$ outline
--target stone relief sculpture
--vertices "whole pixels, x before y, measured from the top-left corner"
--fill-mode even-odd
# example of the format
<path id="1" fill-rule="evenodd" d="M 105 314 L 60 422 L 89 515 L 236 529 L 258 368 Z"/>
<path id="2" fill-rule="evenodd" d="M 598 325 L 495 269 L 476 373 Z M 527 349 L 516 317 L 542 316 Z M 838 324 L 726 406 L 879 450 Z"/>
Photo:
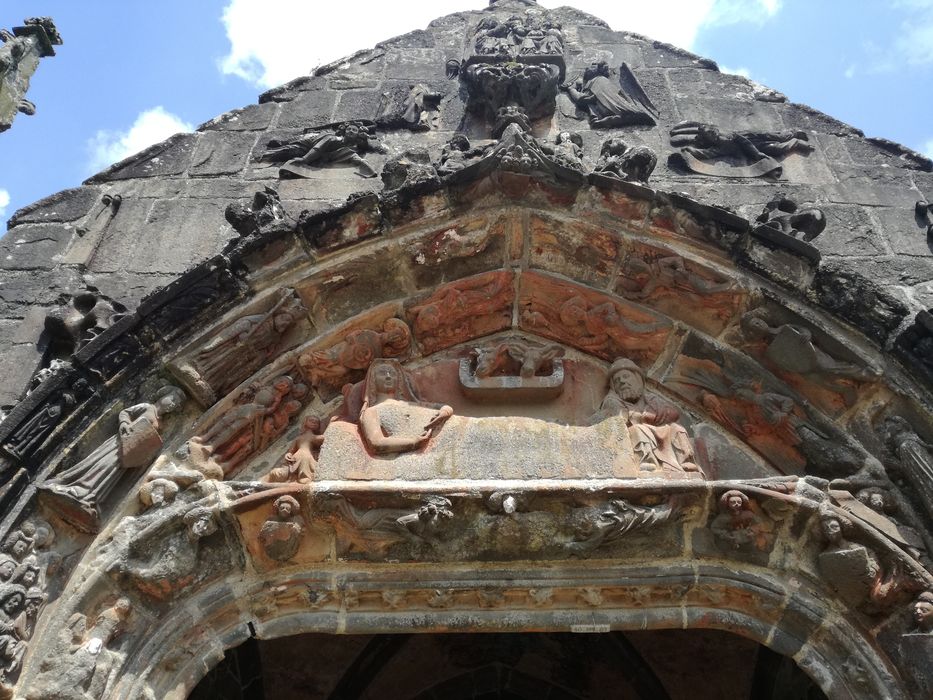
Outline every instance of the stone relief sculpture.
<path id="1" fill-rule="evenodd" d="M 455 134 L 442 148 L 441 156 L 436 168 L 439 175 L 444 176 L 453 174 L 480 160 L 489 150 L 492 145 L 488 142 L 482 146 L 472 147 L 468 138 L 462 134 Z"/>
<path id="2" fill-rule="evenodd" d="M 207 405 L 211 405 L 235 388 L 280 352 L 283 335 L 306 313 L 300 301 L 294 297 L 290 290 L 281 290 L 277 298 L 269 309 L 261 313 L 245 315 L 237 319 L 211 339 L 201 348 L 180 363 L 176 371 L 202 402 Z"/>
<path id="3" fill-rule="evenodd" d="M 589 420 L 592 425 L 613 416 L 626 417 L 636 456 L 640 461 L 639 470 L 649 476 L 655 471 L 659 477 L 679 479 L 695 477 L 703 478 L 702 470 L 696 463 L 692 441 L 685 428 L 677 422 L 680 416 L 676 408 L 658 397 L 646 395 L 644 370 L 631 360 L 623 358 L 615 361 L 610 368 L 608 377 L 609 389 L 598 410 Z"/>
<path id="4" fill-rule="evenodd" d="M 775 537 L 773 521 L 762 513 L 758 503 L 739 490 L 728 490 L 721 495 L 718 502 L 720 513 L 711 521 L 710 528 L 720 546 L 728 550 L 769 552 L 773 548 Z"/>
<path id="5" fill-rule="evenodd" d="M 484 18 L 474 31 L 474 51 L 476 55 L 500 58 L 513 58 L 544 55 L 559 56 L 563 54 L 563 37 L 561 24 L 548 17 L 529 15 L 523 17 L 514 15 L 504 22 L 492 17 Z"/>
<path id="6" fill-rule="evenodd" d="M 277 222 L 284 221 L 287 216 L 277 191 L 267 186 L 262 190 L 256 192 L 250 204 L 230 203 L 225 209 L 224 215 L 226 220 L 237 233 L 243 238 L 259 234 L 262 230 Z"/>
<path id="7" fill-rule="evenodd" d="M 406 128 L 413 131 L 427 131 L 437 128 L 439 116 L 439 104 L 445 95 L 440 92 L 433 91 L 422 83 L 411 85 L 401 102 L 393 93 L 384 93 L 383 98 L 385 104 L 381 114 L 376 121 L 379 125 L 388 128 Z"/>
<path id="8" fill-rule="evenodd" d="M 55 573 L 62 558 L 50 549 L 56 535 L 50 525 L 43 521 L 26 521 L 8 535 L 0 548 L 0 697 L 12 697 L 12 690 L 20 673 L 21 665 L 34 631 L 38 617 L 47 602 L 49 577 Z"/>
<path id="9" fill-rule="evenodd" d="M 743 315 L 741 324 L 744 334 L 750 339 L 764 339 L 767 345 L 763 355 L 779 369 L 803 375 L 820 383 L 828 374 L 832 378 L 839 378 L 869 381 L 876 379 L 881 375 L 881 370 L 873 366 L 861 366 L 854 363 L 836 359 L 817 345 L 810 330 L 802 325 L 789 323 L 778 325 L 772 325 L 768 313 L 762 306 Z"/>
<path id="10" fill-rule="evenodd" d="M 673 520 L 680 515 L 682 503 L 676 498 L 670 498 L 657 505 L 638 505 L 623 499 L 614 499 L 596 509 L 595 513 L 587 509 L 586 520 L 577 535 L 578 539 L 566 545 L 571 553 L 588 553 L 602 546 L 612 544 L 620 540 L 630 533 L 657 527 Z"/>
<path id="11" fill-rule="evenodd" d="M 925 634 L 930 634 L 933 630 L 933 591 L 923 591 L 916 599 L 913 605 L 912 616 L 916 631 Z"/>
<path id="12" fill-rule="evenodd" d="M 358 508 L 342 497 L 334 499 L 334 513 L 366 540 L 374 540 L 384 546 L 390 546 L 398 542 L 406 542 L 418 545 L 438 543 L 444 521 L 454 518 L 450 499 L 439 496 L 426 496 L 421 505 L 414 509 L 376 508 L 367 510 Z"/>
<path id="13" fill-rule="evenodd" d="M 674 291 L 684 292 L 693 296 L 704 297 L 733 290 L 738 284 L 732 279 L 709 279 L 688 268 L 683 258 L 679 256 L 669 256 L 659 257 L 653 260 L 633 256 L 626 259 L 624 267 L 625 278 L 620 284 L 625 297 L 640 300 L 649 298 L 658 290 L 664 288 Z"/>
<path id="14" fill-rule="evenodd" d="M 657 165 L 657 156 L 652 150 L 645 146 L 628 146 L 621 137 L 611 137 L 603 142 L 594 173 L 604 176 L 626 181 L 646 183 Z"/>
<path id="15" fill-rule="evenodd" d="M 227 410 L 215 414 L 210 422 L 202 426 L 200 434 L 190 439 L 188 444 L 190 455 L 196 465 L 212 464 L 219 466 L 227 476 L 249 456 L 261 451 L 277 439 L 287 428 L 292 418 L 300 412 L 309 392 L 308 386 L 287 375 L 280 375 L 268 384 L 257 388 L 251 399 L 243 403 L 231 405 Z"/>
<path id="16" fill-rule="evenodd" d="M 550 63 L 536 64 L 510 63 L 474 63 L 461 72 L 469 90 L 471 109 L 482 113 L 490 120 L 495 120 L 503 108 L 513 107 L 527 120 L 534 120 L 553 113 L 561 72 L 559 66 Z"/>
<path id="17" fill-rule="evenodd" d="M 821 210 L 815 207 L 807 207 L 800 209 L 796 202 L 783 195 L 778 195 L 769 202 L 756 220 L 760 225 L 759 230 L 767 228 L 796 239 L 800 235 L 803 241 L 808 242 L 813 240 L 825 229 L 826 223 L 825 216 Z"/>
<path id="18" fill-rule="evenodd" d="M 287 494 L 277 497 L 273 504 L 273 514 L 262 526 L 259 533 L 259 539 L 262 549 L 269 558 L 283 562 L 293 558 L 298 550 L 304 529 L 304 521 L 298 500 L 292 496 Z"/>
<path id="19" fill-rule="evenodd" d="M 921 227 L 925 227 L 927 238 L 933 237 L 933 204 L 923 200 L 915 202 L 915 217 Z"/>
<path id="20" fill-rule="evenodd" d="M 561 86 L 578 108 L 588 113 L 590 125 L 594 128 L 613 128 L 636 125 L 655 126 L 658 110 L 652 103 L 627 64 L 622 63 L 619 70 L 619 81 L 612 81 L 610 68 L 605 61 L 591 63 L 585 70 L 581 78 L 572 83 L 568 83 Z"/>
<path id="21" fill-rule="evenodd" d="M 408 312 L 416 338 L 426 353 L 431 353 L 473 337 L 505 328 L 511 323 L 512 277 L 511 272 L 495 272 L 461 280 L 442 287 L 425 300 L 411 307 Z"/>
<path id="22" fill-rule="evenodd" d="M 45 319 L 45 331 L 49 338 L 48 358 L 67 359 L 89 342 L 123 318 L 127 313 L 126 306 L 107 298 L 94 288 L 89 289 L 74 295 L 69 303 L 63 305 L 48 314 Z"/>
<path id="23" fill-rule="evenodd" d="M 559 395 L 563 389 L 564 375 L 563 365 L 560 359 L 564 353 L 564 347 L 557 345 L 544 346 L 521 339 L 512 339 L 474 348 L 470 352 L 470 358 L 461 359 L 459 375 L 461 387 L 466 395 L 479 398 L 524 399 L 532 400 L 553 398 Z"/>
<path id="24" fill-rule="evenodd" d="M 411 331 L 405 322 L 396 318 L 390 318 L 383 322 L 381 330 L 362 329 L 351 331 L 339 342 L 325 350 L 310 350 L 301 354 L 298 359 L 298 364 L 304 378 L 314 387 L 325 385 L 338 386 L 345 382 L 352 372 L 367 369 L 374 359 L 382 357 L 389 358 L 400 357 L 411 348 Z"/>
<path id="25" fill-rule="evenodd" d="M 259 160 L 274 163 L 284 163 L 279 170 L 280 178 L 299 178 L 311 176 L 315 168 L 347 164 L 354 166 L 358 175 L 365 178 L 376 177 L 377 173 L 363 157 L 369 152 L 386 153 L 387 149 L 376 137 L 374 125 L 363 122 L 351 121 L 334 125 L 332 131 L 308 131 L 301 136 L 287 141 L 272 140 Z"/>
<path id="26" fill-rule="evenodd" d="M 915 490 L 925 507 L 929 517 L 933 519 L 933 446 L 924 441 L 914 430 L 908 421 L 900 416 L 892 415 L 885 419 L 880 432 L 885 446 L 895 460 L 892 466 L 902 475 L 911 488 Z"/>
<path id="27" fill-rule="evenodd" d="M 715 126 L 698 122 L 689 121 L 679 123 L 670 130 L 670 145 L 681 148 L 679 152 L 671 155 L 672 162 L 690 171 L 711 176 L 745 178 L 768 177 L 779 178 L 784 170 L 778 160 L 792 153 L 809 154 L 813 149 L 805 132 L 784 132 L 778 133 L 756 132 L 724 132 Z"/>
<path id="28" fill-rule="evenodd" d="M 302 430 L 289 451 L 283 457 L 283 465 L 273 468 L 262 480 L 271 483 L 281 483 L 286 482 L 309 483 L 313 480 L 314 473 L 320 449 L 324 441 L 321 419 L 316 416 L 308 416 L 302 425 Z"/>
<path id="29" fill-rule="evenodd" d="M 369 449 L 376 454 L 387 454 L 410 451 L 424 447 L 435 431 L 440 429 L 453 412 L 450 406 L 424 403 L 417 398 L 406 374 L 397 360 L 381 359 L 373 362 L 368 371 L 365 382 L 365 397 L 359 420 L 361 437 Z"/>
<path id="30" fill-rule="evenodd" d="M 50 17 L 35 17 L 24 20 L 23 26 L 15 27 L 12 32 L 0 30 L 0 80 L 0 133 L 10 128 L 17 112 L 29 115 L 35 114 L 36 106 L 25 97 L 31 78 L 38 67 L 40 58 L 56 55 L 53 46 L 62 44 L 62 38 Z"/>
<path id="31" fill-rule="evenodd" d="M 70 619 L 66 629 L 61 631 L 57 647 L 40 664 L 39 682 L 33 683 L 25 696 L 27 700 L 94 700 L 103 697 L 111 678 L 111 673 L 121 660 L 118 654 L 108 646 L 121 634 L 132 609 L 129 598 L 119 598 L 109 607 L 102 610 L 91 625 L 87 625 L 87 618 L 81 613 L 77 613 Z"/>
<path id="32" fill-rule="evenodd" d="M 901 499 L 895 497 L 893 487 L 870 486 L 858 488 L 858 478 L 849 480 L 835 480 L 830 483 L 830 495 L 834 503 L 845 510 L 849 516 L 878 532 L 906 552 L 914 559 L 922 563 L 929 568 L 930 561 L 927 555 L 927 546 L 924 536 L 916 529 L 901 522 L 905 515 L 899 502 Z M 837 486 L 849 486 L 850 490 L 836 490 Z"/>
<path id="33" fill-rule="evenodd" d="M 144 403 L 131 406 L 120 412 L 118 432 L 102 443 L 85 458 L 46 481 L 39 486 L 62 510 L 62 515 L 80 529 L 93 532 L 100 526 L 102 506 L 126 469 L 137 469 L 148 466 L 162 449 L 162 440 L 159 431 L 163 416 L 178 410 L 187 398 L 179 388 L 169 385 L 156 392 L 155 403 Z"/>

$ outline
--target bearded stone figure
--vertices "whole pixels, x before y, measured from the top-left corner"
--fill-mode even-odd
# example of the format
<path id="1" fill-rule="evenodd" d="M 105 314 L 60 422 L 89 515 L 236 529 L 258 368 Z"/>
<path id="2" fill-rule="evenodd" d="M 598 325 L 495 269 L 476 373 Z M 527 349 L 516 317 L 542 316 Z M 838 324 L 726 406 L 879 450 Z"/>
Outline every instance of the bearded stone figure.
<path id="1" fill-rule="evenodd" d="M 626 419 L 636 456 L 640 461 L 639 472 L 661 472 L 656 475 L 668 478 L 689 478 L 690 473 L 703 477 L 700 467 L 695 462 L 693 443 L 685 428 L 676 421 L 680 418 L 679 410 L 658 397 L 646 395 L 644 371 L 634 362 L 626 358 L 620 358 L 611 365 L 608 378 L 609 390 L 599 409 L 591 418 L 590 423 L 594 424 L 609 418 L 618 416 Z"/>

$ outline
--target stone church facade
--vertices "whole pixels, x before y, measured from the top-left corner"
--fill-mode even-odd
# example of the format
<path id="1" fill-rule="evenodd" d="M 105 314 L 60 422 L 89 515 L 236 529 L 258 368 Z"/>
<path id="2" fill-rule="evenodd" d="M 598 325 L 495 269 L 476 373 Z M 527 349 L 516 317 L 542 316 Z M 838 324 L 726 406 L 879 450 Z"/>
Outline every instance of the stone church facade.
<path id="1" fill-rule="evenodd" d="M 933 411 L 933 257 L 929 242 L 933 162 L 896 144 L 879 140 L 676 48 L 623 32 L 572 8 L 545 10 L 530 0 L 497 0 L 484 10 L 454 14 L 261 95 L 258 102 L 168 140 L 13 215 L 0 268 L 0 327 L 4 328 L 0 580 L 0 678 L 3 697 L 43 700 L 106 698 L 596 697 L 921 698 L 933 694 Z"/>

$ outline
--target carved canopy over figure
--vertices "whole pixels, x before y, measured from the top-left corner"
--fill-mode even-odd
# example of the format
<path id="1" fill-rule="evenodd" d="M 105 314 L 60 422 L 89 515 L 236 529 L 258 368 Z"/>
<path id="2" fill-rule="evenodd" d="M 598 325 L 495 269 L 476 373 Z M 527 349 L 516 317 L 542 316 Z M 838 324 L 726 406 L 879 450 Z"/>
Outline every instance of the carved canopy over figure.
<path id="1" fill-rule="evenodd" d="M 561 86 L 578 107 L 588 112 L 591 126 L 595 128 L 610 128 L 635 125 L 655 126 L 658 112 L 627 65 L 623 63 L 620 68 L 620 81 L 612 81 L 608 64 L 603 61 L 591 63 L 585 70 L 582 77 L 573 84 L 569 83 Z"/>
<path id="2" fill-rule="evenodd" d="M 120 412 L 118 433 L 102 443 L 80 462 L 54 476 L 39 487 L 60 502 L 70 503 L 72 507 L 66 509 L 77 526 L 94 530 L 99 524 L 102 505 L 119 480 L 123 470 L 148 466 L 161 450 L 162 440 L 159 431 L 162 416 L 181 408 L 186 396 L 179 388 L 169 385 L 158 390 L 155 404 L 144 403 L 131 406 Z"/>
<path id="3" fill-rule="evenodd" d="M 440 429 L 453 412 L 451 406 L 421 402 L 416 395 L 404 370 L 396 360 L 380 359 L 371 364 L 365 380 L 365 397 L 359 420 L 361 436 L 368 447 L 377 454 L 397 453 L 418 449 L 426 444 L 435 430 Z"/>
<path id="4" fill-rule="evenodd" d="M 378 174 L 361 156 L 370 151 L 383 153 L 387 150 L 376 137 L 373 127 L 364 123 L 351 121 L 338 124 L 332 133 L 309 131 L 300 137 L 287 141 L 271 140 L 267 150 L 259 160 L 285 163 L 280 170 L 280 178 L 307 177 L 307 168 L 341 164 L 351 164 L 357 167 L 357 174 L 365 178 L 374 177 Z"/>
<path id="5" fill-rule="evenodd" d="M 599 409 L 591 418 L 591 424 L 616 416 L 624 417 L 628 425 L 636 456 L 640 461 L 639 469 L 643 472 L 661 471 L 660 475 L 669 478 L 688 478 L 690 474 L 702 476 L 702 471 L 695 461 L 692 441 L 684 427 L 676 422 L 679 418 L 679 411 L 672 405 L 654 396 L 646 396 L 644 371 L 633 361 L 623 358 L 615 361 L 609 371 L 609 390 Z"/>

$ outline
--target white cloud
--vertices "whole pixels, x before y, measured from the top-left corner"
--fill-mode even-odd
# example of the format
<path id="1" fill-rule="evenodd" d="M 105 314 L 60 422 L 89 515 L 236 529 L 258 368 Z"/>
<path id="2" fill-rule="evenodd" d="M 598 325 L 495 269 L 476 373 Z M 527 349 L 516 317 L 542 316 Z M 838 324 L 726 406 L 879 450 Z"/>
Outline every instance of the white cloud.
<path id="1" fill-rule="evenodd" d="M 88 168 L 90 172 L 96 172 L 167 138 L 177 133 L 192 131 L 194 126 L 167 111 L 161 105 L 140 113 L 128 130 L 122 131 L 99 130 L 93 138 L 89 139 L 87 144 L 90 157 Z"/>
<path id="2" fill-rule="evenodd" d="M 856 67 L 853 63 L 852 65 L 848 66 L 844 72 L 844 77 L 848 79 L 852 79 L 856 73 Z"/>
<path id="3" fill-rule="evenodd" d="M 720 71 L 723 73 L 727 73 L 737 75 L 751 80 L 750 70 L 748 68 L 744 67 L 733 68 L 724 66 L 720 66 Z"/>
<path id="4" fill-rule="evenodd" d="M 923 146 L 921 146 L 919 150 L 925 155 L 933 160 L 933 137 L 932 139 L 927 140 Z"/>
<path id="5" fill-rule="evenodd" d="M 383 0 L 344 0 L 338 3 L 298 2 L 291 0 L 229 0 L 221 16 L 230 44 L 230 52 L 218 63 L 222 72 L 240 77 L 262 88 L 273 87 L 310 72 L 314 67 L 333 61 L 397 35 L 425 27 L 433 19 L 453 12 L 484 9 L 489 3 L 485 0 L 410 0 L 404 3 L 388 3 Z M 568 4 L 603 19 L 614 29 L 634 32 L 688 49 L 692 47 L 701 28 L 749 22 L 763 23 L 780 11 L 782 0 L 659 0 L 608 3 L 604 0 L 542 0 L 541 6 L 552 8 Z"/>
<path id="6" fill-rule="evenodd" d="M 11 200 L 10 195 L 8 191 L 4 189 L 0 189 L 0 217 L 4 216 L 6 212 L 6 209 L 9 205 Z"/>

